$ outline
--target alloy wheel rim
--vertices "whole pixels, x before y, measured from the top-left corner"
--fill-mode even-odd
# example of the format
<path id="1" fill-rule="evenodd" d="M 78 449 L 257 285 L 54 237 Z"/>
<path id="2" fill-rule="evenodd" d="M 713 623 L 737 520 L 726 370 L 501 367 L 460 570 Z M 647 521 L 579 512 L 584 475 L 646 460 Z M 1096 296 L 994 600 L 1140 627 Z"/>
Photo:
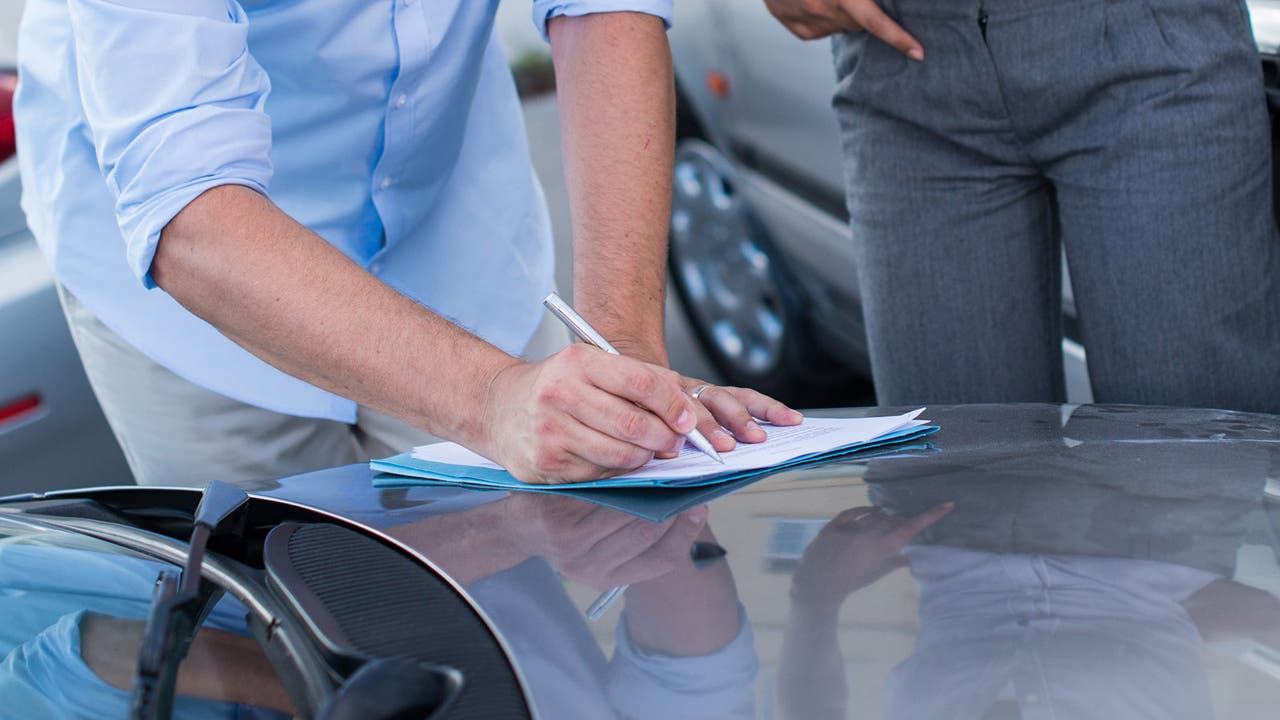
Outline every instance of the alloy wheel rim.
<path id="1" fill-rule="evenodd" d="M 720 356 L 744 372 L 755 376 L 773 371 L 780 362 L 786 330 L 779 287 L 774 274 L 773 261 L 765 249 L 762 236 L 735 184 L 731 169 L 713 148 L 698 141 L 685 141 L 678 150 L 675 158 L 671 226 L 671 248 L 673 263 L 695 320 Z"/>

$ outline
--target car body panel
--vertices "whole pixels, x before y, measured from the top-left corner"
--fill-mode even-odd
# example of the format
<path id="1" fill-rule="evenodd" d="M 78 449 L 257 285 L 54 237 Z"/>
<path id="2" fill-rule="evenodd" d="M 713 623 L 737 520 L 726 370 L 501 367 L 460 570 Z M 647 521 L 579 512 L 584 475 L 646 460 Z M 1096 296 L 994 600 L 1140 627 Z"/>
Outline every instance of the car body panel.
<path id="1" fill-rule="evenodd" d="M 739 3 L 726 0 L 676 3 L 671 43 L 684 110 L 696 118 L 700 130 L 735 163 L 749 200 L 773 241 L 792 261 L 820 316 L 830 317 L 824 325 L 834 331 L 835 350 L 848 357 L 865 357 L 856 283 L 847 258 L 851 244 L 845 222 L 842 166 L 837 123 L 829 102 L 835 79 L 828 41 L 805 43 L 792 36 L 768 14 L 763 3 Z M 713 69 L 729 76 L 729 93 L 721 100 L 708 91 L 702 77 Z"/>
<path id="2" fill-rule="evenodd" d="M 131 473 L 88 383 L 60 306 L 53 277 L 26 224 L 20 204 L 22 190 L 15 158 L 0 160 L 0 406 L 35 397 L 41 406 L 8 422 L 0 421 L 0 494 L 70 487 L 84 474 L 102 472 L 100 483 L 125 484 L 133 482 Z M 0 0 L 0 71 L 15 68 L 17 29 L 23 6 L 22 0 Z"/>
<path id="3" fill-rule="evenodd" d="M 710 0 L 726 45 L 721 54 L 730 78 L 730 92 L 725 100 L 728 132 L 732 140 L 759 155 L 757 165 L 776 167 L 776 172 L 793 177 L 796 185 L 816 187 L 830 197 L 837 198 L 836 207 L 844 206 L 843 177 L 838 124 L 830 103 L 835 77 L 829 41 L 805 42 L 793 36 L 769 14 L 763 2 L 743 3 L 737 0 Z"/>
<path id="4" fill-rule="evenodd" d="M 943 427 L 928 444 L 893 457 L 826 463 L 772 475 L 711 503 L 711 529 L 724 548 L 759 655 L 752 717 L 777 717 L 771 705 L 795 569 L 807 545 L 789 540 L 795 527 L 806 528 L 809 537 L 842 509 L 879 504 L 892 512 L 914 515 L 943 500 L 956 500 L 958 509 L 921 537 L 918 545 L 935 548 L 951 541 L 1011 562 L 1029 557 L 1099 556 L 1178 577 L 1187 569 L 1277 592 L 1280 588 L 1274 533 L 1279 516 L 1264 490 L 1280 453 L 1280 417 L 1226 412 L 1114 406 L 1013 405 L 930 408 L 929 417 Z M 837 630 L 853 687 L 847 717 L 883 716 L 882 692 L 922 632 L 920 591 L 907 572 L 899 572 L 860 591 L 846 605 Z M 582 641 L 587 630 L 606 652 L 616 647 L 618 607 L 595 625 L 566 610 L 554 584 L 516 571 L 507 585 L 472 590 L 526 671 L 533 697 L 545 717 L 568 716 L 548 681 L 548 664 L 580 662 L 582 656 L 558 655 L 536 640 L 547 637 L 546 629 L 530 631 L 531 615 L 511 611 L 509 594 L 525 590 L 563 610 L 540 617 L 567 623 L 552 633 Z M 367 467 L 352 466 L 288 479 L 263 494 L 324 505 L 334 512 L 357 515 L 387 531 L 430 513 L 440 504 L 465 504 L 504 494 L 425 488 L 374 490 Z M 1220 715 L 1236 718 L 1269 717 L 1280 697 L 1280 682 L 1257 671 L 1280 669 L 1229 644 L 1211 647 L 1203 667 Z M 1132 669 L 1109 667 L 1120 676 L 1077 678 L 1062 669 L 1049 672 L 1045 682 L 1087 682 L 1083 695 L 1149 681 L 1137 662 Z M 581 610 L 599 590 L 564 580 L 569 604 Z M 1087 649 L 1104 652 L 1107 638 L 1084 629 Z M 636 717 L 664 717 L 655 706 L 629 712 Z M 888 413 L 892 410 L 829 411 L 833 415 Z M 445 548 L 421 546 L 416 549 L 428 558 Z M 981 665 L 982 651 L 958 659 Z M 1151 663 L 1171 658 L 1139 654 Z"/>
<path id="5" fill-rule="evenodd" d="M 15 161 L 0 164 L 0 223 L 7 232 L 0 235 L 0 407 L 27 397 L 36 397 L 41 406 L 33 412 L 0 424 L 0 494 L 70 487 L 85 473 L 103 473 L 101 484 L 126 484 L 132 482 L 131 472 L 89 385 L 64 317 L 49 267 L 24 223 L 18 204 L 20 189 Z"/>
<path id="6" fill-rule="evenodd" d="M 710 501 L 710 528 L 732 573 L 735 594 L 750 627 L 758 669 L 739 704 L 709 715 L 700 697 L 684 697 L 686 717 L 815 717 L 804 699 L 826 696 L 808 680 L 833 671 L 849 685 L 847 704 L 831 717 L 931 717 L 929 713 L 903 714 L 915 698 L 968 707 L 973 693 L 996 705 L 1055 703 L 1056 717 L 1140 716 L 1191 717 L 1271 718 L 1280 694 L 1280 590 L 1280 481 L 1280 416 L 1133 406 L 991 405 L 929 408 L 928 417 L 943 428 L 926 442 L 872 458 L 855 457 L 778 472 Z M 479 536 L 459 533 L 426 541 L 422 524 L 513 501 L 507 493 L 424 487 L 374 489 L 368 466 L 352 465 L 260 484 L 250 493 L 318 510 L 372 529 L 455 576 L 484 613 L 510 648 L 541 717 L 609 717 L 575 710 L 598 709 L 624 617 L 617 606 L 594 624 L 581 613 L 601 589 L 559 575 L 555 558 L 540 558 L 486 576 L 484 555 L 459 564 L 456 553 Z M 840 538 L 827 524 L 850 508 L 873 508 L 884 518 L 915 516 L 947 500 L 956 507 L 906 547 L 911 570 L 892 571 L 853 591 L 829 632 L 841 654 L 808 675 L 786 676 L 796 658 L 831 650 L 802 644 L 796 654 L 782 651 L 797 636 L 796 577 L 836 582 L 846 578 L 839 558 L 861 556 L 862 546 L 824 555 L 812 543 Z M 687 504 L 673 491 L 602 495 L 614 509 L 636 502 L 674 512 Z M 988 687 L 971 674 L 984 668 L 1011 678 L 1037 658 L 1037 689 Z M 671 717 L 656 689 L 648 702 L 614 708 L 628 717 Z M 890 414 L 895 408 L 824 411 L 826 415 Z M 549 496 L 558 502 L 587 503 L 590 495 L 565 492 Z M 970 633 L 959 647 L 944 631 L 951 626 Z M 157 491 L 142 488 L 108 491 L 138 494 Z M 48 497 L 93 496 L 69 490 Z M 712 663 L 703 672 L 733 674 Z"/>
<path id="7" fill-rule="evenodd" d="M 1255 38 L 1260 52 L 1271 55 L 1280 54 L 1280 0 L 1249 0 L 1247 4 L 1250 12 L 1250 16 Z"/>

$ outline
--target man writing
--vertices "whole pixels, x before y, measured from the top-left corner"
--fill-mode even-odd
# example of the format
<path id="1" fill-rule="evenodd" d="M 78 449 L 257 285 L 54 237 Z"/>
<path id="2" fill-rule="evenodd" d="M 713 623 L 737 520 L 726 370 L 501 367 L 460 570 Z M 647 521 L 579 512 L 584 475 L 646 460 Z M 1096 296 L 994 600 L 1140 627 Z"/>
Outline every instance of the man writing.
<path id="1" fill-rule="evenodd" d="M 563 341 L 543 327 L 539 302 L 552 285 L 546 213 L 528 161 L 516 96 L 491 30 L 496 2 L 336 1 L 312 3 L 205 0 L 31 0 L 20 38 L 20 90 L 15 101 L 26 208 L 32 228 L 54 267 L 85 367 L 140 483 L 201 483 L 212 477 L 249 481 L 359 460 L 437 436 L 466 444 L 529 481 L 583 480 L 618 474 L 676 446 L 696 423 L 719 450 L 743 441 L 764 439 L 751 415 L 778 423 L 799 421 L 786 407 L 753 392 L 715 387 L 695 402 L 682 391 L 695 382 L 665 369 L 661 306 L 673 120 L 670 60 L 664 33 L 669 2 L 534 2 L 535 18 L 549 36 L 557 69 L 575 245 L 575 295 L 580 311 L 629 358 L 576 346 L 540 359 Z"/>

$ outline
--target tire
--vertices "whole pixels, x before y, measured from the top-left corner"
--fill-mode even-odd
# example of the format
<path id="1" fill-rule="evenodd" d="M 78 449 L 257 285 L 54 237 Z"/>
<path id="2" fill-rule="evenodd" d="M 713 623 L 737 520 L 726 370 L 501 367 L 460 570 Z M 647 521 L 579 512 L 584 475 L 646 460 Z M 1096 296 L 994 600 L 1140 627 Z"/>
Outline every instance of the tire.
<path id="1" fill-rule="evenodd" d="M 868 382 L 824 352 L 814 340 L 802 286 L 791 273 L 738 189 L 733 167 L 716 148 L 697 138 L 679 140 L 675 157 L 671 224 L 669 234 L 669 261 L 672 283 L 685 313 L 707 357 L 729 384 L 753 388 L 797 407 L 824 407 L 874 403 Z"/>

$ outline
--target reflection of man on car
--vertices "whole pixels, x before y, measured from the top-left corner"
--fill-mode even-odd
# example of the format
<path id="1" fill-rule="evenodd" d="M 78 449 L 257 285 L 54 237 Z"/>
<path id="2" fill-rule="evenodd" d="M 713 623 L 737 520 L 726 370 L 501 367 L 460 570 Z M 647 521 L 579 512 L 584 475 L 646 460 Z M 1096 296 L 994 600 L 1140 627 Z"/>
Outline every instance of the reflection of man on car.
<path id="1" fill-rule="evenodd" d="M 133 679 L 156 573 L 163 564 L 96 546 L 81 548 L 46 545 L 29 539 L 0 538 L 0 651 L 0 717 L 27 720 L 34 718 L 94 720 L 129 715 Z M 178 672 L 174 718 L 258 718 L 276 720 L 291 715 L 292 705 L 256 641 L 249 635 L 243 605 L 227 596 L 211 612 Z"/>
<path id="2" fill-rule="evenodd" d="M 690 548 L 695 539 L 713 541 L 703 506 L 658 524 L 573 498 L 532 493 L 515 493 L 501 500 L 388 529 L 389 533 L 432 558 L 483 606 L 530 679 L 534 706 L 544 717 L 713 718 L 754 718 L 754 684 L 757 667 L 753 638 L 728 565 L 720 560 L 704 567 L 691 561 Z M 625 609 L 618 621 L 614 654 L 607 658 L 588 629 L 583 613 L 566 594 L 561 576 L 599 589 L 628 584 Z"/>

